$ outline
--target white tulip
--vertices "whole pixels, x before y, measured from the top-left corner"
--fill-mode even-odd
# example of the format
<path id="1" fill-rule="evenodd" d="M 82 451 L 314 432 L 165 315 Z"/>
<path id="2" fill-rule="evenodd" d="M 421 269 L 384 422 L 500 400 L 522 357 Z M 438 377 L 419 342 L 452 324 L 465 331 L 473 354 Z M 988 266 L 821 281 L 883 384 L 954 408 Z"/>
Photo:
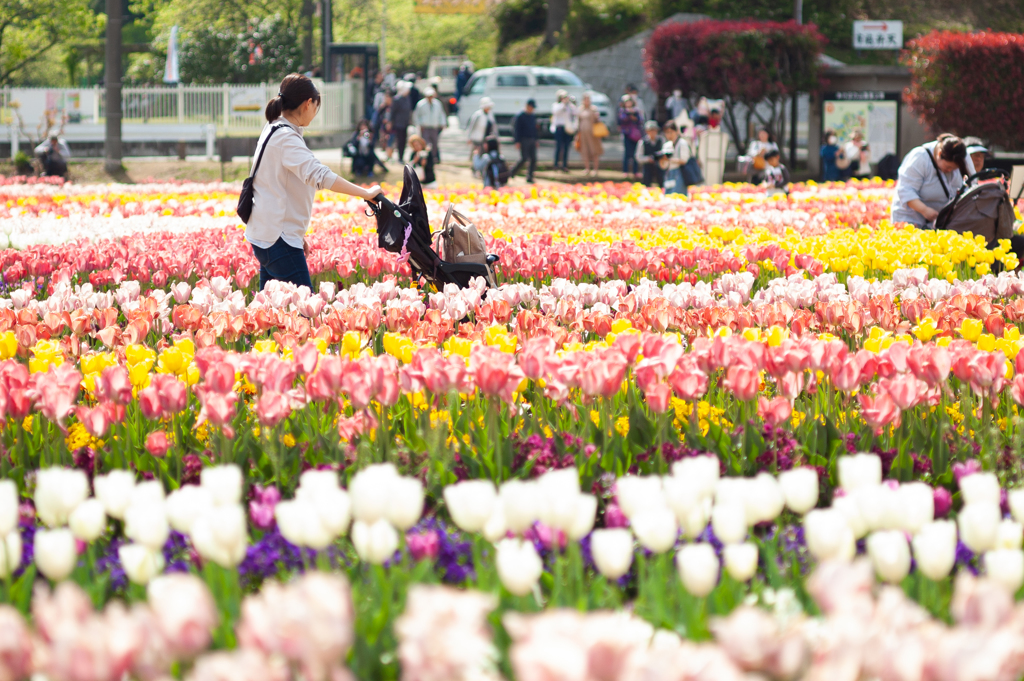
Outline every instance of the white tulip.
<path id="1" fill-rule="evenodd" d="M 320 527 L 311 533 L 307 539 L 307 543 L 303 545 L 315 548 L 323 548 L 336 538 L 346 533 L 351 519 L 351 502 L 349 494 L 337 486 L 332 487 L 326 486 L 301 487 L 297 490 L 295 500 L 307 502 L 318 517 L 317 523 Z M 326 541 L 320 536 L 320 529 L 328 535 Z M 325 541 L 322 545 L 317 545 Z"/>
<path id="2" fill-rule="evenodd" d="M 802 515 L 814 508 L 818 502 L 819 488 L 818 474 L 815 469 L 807 467 L 799 467 L 781 473 L 778 479 L 787 507 L 794 512 Z"/>
<path id="3" fill-rule="evenodd" d="M 884 581 L 891 583 L 898 583 L 909 574 L 911 559 L 909 547 L 905 534 L 898 530 L 885 530 L 872 533 L 867 540 L 867 550 L 876 574 Z"/>
<path id="4" fill-rule="evenodd" d="M 1008 502 L 1013 518 L 1018 522 L 1024 524 L 1024 488 L 1018 488 L 1008 492 Z"/>
<path id="5" fill-rule="evenodd" d="M 543 523 L 552 528 L 567 531 L 576 520 L 577 510 L 577 503 L 580 493 L 578 471 L 574 468 L 568 468 L 548 471 L 536 480 L 541 502 L 539 508 L 539 518 Z"/>
<path id="6" fill-rule="evenodd" d="M 508 530 L 501 504 L 497 504 L 494 509 L 491 516 L 482 529 L 482 533 L 488 542 L 495 544 L 502 539 L 507 538 Z"/>
<path id="7" fill-rule="evenodd" d="M 759 523 L 773 521 L 782 511 L 785 503 L 782 491 L 776 479 L 768 473 L 761 473 L 747 483 L 747 495 L 745 499 L 745 506 L 748 525 L 753 526 Z"/>
<path id="8" fill-rule="evenodd" d="M 999 523 L 995 547 L 997 549 L 1021 549 L 1024 538 L 1024 527 L 1019 523 L 1010 519 L 1004 519 Z"/>
<path id="9" fill-rule="evenodd" d="M 421 519 L 424 502 L 424 492 L 422 483 L 419 479 L 411 477 L 397 477 L 392 480 L 390 490 L 391 498 L 387 506 L 386 517 L 398 530 L 405 531 L 414 526 Z"/>
<path id="10" fill-rule="evenodd" d="M 840 486 L 848 492 L 864 487 L 868 487 L 881 484 L 882 476 L 881 458 L 874 454 L 861 453 L 854 455 L 842 456 L 837 459 L 837 467 Z"/>
<path id="11" fill-rule="evenodd" d="M 591 535 L 590 545 L 592 558 L 600 574 L 609 580 L 617 580 L 628 572 L 632 564 L 634 552 L 633 545 L 633 537 L 630 531 L 624 528 L 596 529 Z"/>
<path id="12" fill-rule="evenodd" d="M 839 510 L 833 509 L 817 509 L 810 512 L 804 517 L 804 537 L 809 551 L 818 561 L 837 560 L 847 562 L 852 559 L 855 552 L 855 544 L 854 535 L 847 522 L 845 515 Z"/>
<path id="13" fill-rule="evenodd" d="M 141 482 L 137 484 L 132 488 L 129 506 L 153 503 L 162 504 L 165 500 L 165 493 L 161 482 L 154 480 Z"/>
<path id="14" fill-rule="evenodd" d="M 732 578 L 740 582 L 747 582 L 756 574 L 758 563 L 758 550 L 755 544 L 748 542 L 747 543 L 726 545 L 723 549 L 723 556 L 725 569 Z"/>
<path id="15" fill-rule="evenodd" d="M 69 526 L 76 538 L 88 543 L 95 541 L 102 535 L 106 527 L 106 515 L 103 504 L 98 499 L 92 498 L 81 503 L 71 514 L 69 518 Z"/>
<path id="16" fill-rule="evenodd" d="M 633 531 L 641 545 L 653 553 L 663 553 L 674 546 L 678 535 L 678 525 L 674 513 L 666 506 L 654 506 L 638 511 L 631 521 Z"/>
<path id="17" fill-rule="evenodd" d="M 966 546 L 976 553 L 982 553 L 995 547 L 1001 517 L 999 505 L 991 503 L 974 503 L 965 505 L 961 510 L 957 517 L 960 539 Z"/>
<path id="18" fill-rule="evenodd" d="M 499 490 L 499 495 L 505 520 L 509 530 L 518 535 L 522 534 L 538 520 L 541 500 L 538 488 L 536 483 L 513 479 L 502 484 Z"/>
<path id="19" fill-rule="evenodd" d="M 896 491 L 887 484 L 861 487 L 855 490 L 850 496 L 857 500 L 860 513 L 869 531 L 894 529 L 900 525 L 902 521 L 900 501 Z"/>
<path id="20" fill-rule="evenodd" d="M 340 486 L 337 473 L 331 470 L 310 469 L 302 473 L 299 478 L 299 489 L 311 490 L 316 489 L 340 489 Z"/>
<path id="21" fill-rule="evenodd" d="M 296 546 L 321 550 L 327 547 L 336 535 L 328 531 L 314 505 L 308 498 L 296 498 L 295 500 L 278 502 L 274 510 L 278 528 L 285 539 Z"/>
<path id="22" fill-rule="evenodd" d="M 118 553 L 121 564 L 128 579 L 135 584 L 145 585 L 162 572 L 165 562 L 161 551 L 154 551 L 143 545 L 133 543 L 119 546 Z"/>
<path id="23" fill-rule="evenodd" d="M 581 494 L 576 497 L 574 510 L 575 516 L 572 523 L 564 530 L 567 536 L 570 541 L 578 541 L 591 532 L 596 518 L 597 504 L 597 498 L 591 494 Z"/>
<path id="24" fill-rule="evenodd" d="M 666 505 L 661 478 L 656 476 L 643 476 L 627 475 L 616 480 L 614 489 L 616 500 L 624 515 L 631 520 L 634 514 L 647 507 Z"/>
<path id="25" fill-rule="evenodd" d="M 676 515 L 678 521 L 682 525 L 695 507 L 703 504 L 705 499 L 697 483 L 692 480 L 675 476 L 664 476 L 662 481 L 665 499 L 668 505 Z"/>
<path id="26" fill-rule="evenodd" d="M 159 551 L 167 540 L 170 530 L 164 503 L 150 501 L 129 506 L 125 513 L 124 534 L 129 538 L 138 543 L 142 544 L 155 551 Z"/>
<path id="27" fill-rule="evenodd" d="M 217 506 L 229 506 L 241 503 L 242 495 L 243 476 L 240 468 L 233 463 L 204 468 L 201 473 L 200 482 L 201 486 L 209 490 L 212 496 L 213 504 Z"/>
<path id="28" fill-rule="evenodd" d="M 709 498 L 713 496 L 716 484 L 720 475 L 720 463 L 718 458 L 714 456 L 697 456 L 685 458 L 673 464 L 672 471 L 673 476 L 682 479 L 692 481 L 697 490 L 698 496 Z"/>
<path id="29" fill-rule="evenodd" d="M 744 509 L 746 508 L 747 499 L 750 492 L 749 487 L 752 482 L 752 479 L 737 477 L 729 477 L 719 479 L 716 485 L 714 497 L 714 505 L 736 505 Z"/>
<path id="30" fill-rule="evenodd" d="M 16 484 L 12 479 L 0 480 L 0 536 L 4 536 L 11 532 L 17 526 L 19 518 L 19 496 Z"/>
<path id="31" fill-rule="evenodd" d="M 169 523 L 177 531 L 187 535 L 192 534 L 192 527 L 197 518 L 213 508 L 213 496 L 209 489 L 196 485 L 186 485 L 168 495 L 165 504 L 165 509 Z"/>
<path id="32" fill-rule="evenodd" d="M 746 512 L 743 506 L 733 503 L 715 504 L 711 513 L 711 526 L 716 537 L 724 544 L 733 544 L 743 542 L 747 534 Z"/>
<path id="33" fill-rule="evenodd" d="M 0 543 L 0 579 L 6 579 L 16 571 L 20 565 L 22 558 L 22 539 L 19 531 L 16 529 L 7 534 Z"/>
<path id="34" fill-rule="evenodd" d="M 683 546 L 676 556 L 677 569 L 684 586 L 687 592 L 697 597 L 705 597 L 713 590 L 717 583 L 720 564 L 712 546 L 704 541 Z"/>
<path id="35" fill-rule="evenodd" d="M 443 494 L 446 505 L 454 523 L 462 530 L 466 532 L 479 532 L 490 518 L 497 502 L 497 492 L 493 483 L 487 480 L 469 480 L 445 487 Z"/>
<path id="36" fill-rule="evenodd" d="M 357 519 L 353 525 L 351 537 L 355 549 L 361 560 L 377 565 L 382 564 L 393 556 L 399 545 L 399 534 L 395 528 L 382 517 L 371 524 Z"/>
<path id="37" fill-rule="evenodd" d="M 360 471 L 353 477 L 349 486 L 349 492 L 352 502 L 353 517 L 357 520 L 361 520 L 366 523 L 372 523 L 381 518 L 386 518 L 389 505 L 393 500 L 391 492 L 393 481 L 399 477 L 397 470 L 393 464 L 374 464 Z"/>
<path id="38" fill-rule="evenodd" d="M 994 473 L 978 472 L 963 477 L 959 480 L 959 485 L 964 504 L 983 503 L 990 503 L 1000 505 L 1001 499 L 1001 491 L 998 479 Z"/>
<path id="39" fill-rule="evenodd" d="M 1003 586 L 1012 594 L 1016 594 L 1024 582 L 1024 550 L 1003 548 L 986 552 L 984 556 L 984 565 L 986 574 L 989 578 Z"/>
<path id="40" fill-rule="evenodd" d="M 913 553 L 917 568 L 928 578 L 934 581 L 940 581 L 949 575 L 955 563 L 957 539 L 956 524 L 950 520 L 939 520 L 928 523 L 921 527 L 912 540 Z"/>
<path id="41" fill-rule="evenodd" d="M 59 527 L 66 524 L 70 514 L 88 495 L 88 481 L 84 472 L 80 470 L 53 467 L 46 469 L 41 469 L 37 472 L 36 487 L 34 498 L 36 511 L 41 521 L 50 528 Z"/>
<path id="42" fill-rule="evenodd" d="M 922 482 L 908 482 L 900 485 L 897 494 L 900 504 L 902 519 L 900 528 L 912 534 L 916 533 L 925 525 L 933 521 L 934 517 L 934 492 L 932 487 Z"/>
<path id="43" fill-rule="evenodd" d="M 504 587 L 512 594 L 518 596 L 523 596 L 531 592 L 536 585 L 543 571 L 543 564 L 532 543 L 518 539 L 503 539 L 496 545 L 496 566 L 499 577 Z"/>
<path id="44" fill-rule="evenodd" d="M 132 493 L 135 486 L 135 475 L 131 470 L 117 469 L 103 476 L 97 476 L 94 480 L 95 496 L 101 501 L 108 516 L 123 520 L 124 514 L 132 499 Z"/>
<path id="45" fill-rule="evenodd" d="M 712 503 L 710 497 L 703 497 L 699 503 L 692 507 L 687 515 L 683 518 L 679 519 L 681 529 L 684 535 L 688 538 L 694 539 L 701 535 L 707 527 L 712 510 Z"/>
<path id="46" fill-rule="evenodd" d="M 849 494 L 841 497 L 833 497 L 832 508 L 841 514 L 852 533 L 855 539 L 859 539 L 867 535 L 869 528 L 861 512 L 856 494 Z"/>
<path id="47" fill-rule="evenodd" d="M 205 559 L 229 569 L 237 567 L 245 557 L 247 545 L 246 520 L 243 508 L 239 505 L 221 505 L 211 507 L 196 519 L 192 527 L 191 540 L 198 553 Z"/>
<path id="48" fill-rule="evenodd" d="M 74 537 L 69 529 L 63 528 L 54 530 L 38 529 L 35 534 L 34 541 L 34 560 L 40 572 L 48 578 L 54 581 L 61 581 L 67 578 L 75 568 L 77 561 L 77 551 Z"/>

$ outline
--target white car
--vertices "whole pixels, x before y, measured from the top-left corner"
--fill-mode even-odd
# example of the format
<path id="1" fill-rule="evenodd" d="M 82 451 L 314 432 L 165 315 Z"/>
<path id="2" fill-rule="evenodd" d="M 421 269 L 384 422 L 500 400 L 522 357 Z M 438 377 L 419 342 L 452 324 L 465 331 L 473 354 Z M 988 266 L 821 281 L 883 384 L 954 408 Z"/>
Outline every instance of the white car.
<path id="1" fill-rule="evenodd" d="M 612 128 L 610 100 L 605 94 L 594 91 L 571 71 L 557 68 L 534 66 L 504 66 L 478 70 L 466 85 L 459 103 L 459 121 L 462 128 L 466 127 L 469 119 L 478 108 L 480 99 L 486 95 L 494 101 L 493 113 L 500 129 L 507 130 L 513 117 L 522 111 L 528 99 L 534 99 L 537 105 L 536 112 L 540 126 L 546 131 L 557 90 L 564 89 L 581 104 L 583 94 L 589 94 L 593 105 L 598 111 L 602 120 Z"/>

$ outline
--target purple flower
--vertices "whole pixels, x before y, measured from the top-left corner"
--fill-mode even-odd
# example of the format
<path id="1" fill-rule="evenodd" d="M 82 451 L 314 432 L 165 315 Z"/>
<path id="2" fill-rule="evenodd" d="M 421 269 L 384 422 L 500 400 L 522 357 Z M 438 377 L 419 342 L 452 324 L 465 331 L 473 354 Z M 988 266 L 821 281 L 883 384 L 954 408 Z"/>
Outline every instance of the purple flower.
<path id="1" fill-rule="evenodd" d="M 975 575 L 979 574 L 979 570 L 976 564 L 976 554 L 964 544 L 958 540 L 955 554 L 956 558 L 955 564 L 959 568 L 965 568 Z"/>
<path id="2" fill-rule="evenodd" d="M 965 462 L 960 462 L 954 463 L 952 467 L 954 477 L 958 485 L 961 479 L 964 477 L 981 471 L 982 469 L 981 463 L 976 459 L 970 459 Z"/>
<path id="3" fill-rule="evenodd" d="M 265 530 L 271 528 L 275 521 L 275 508 L 281 497 L 277 487 L 272 485 L 265 488 L 259 485 L 254 485 L 252 494 L 252 498 L 249 503 L 249 509 L 250 519 L 257 528 Z"/>
<path id="4" fill-rule="evenodd" d="M 629 527 L 629 522 L 619 506 L 614 502 L 607 505 L 604 516 L 605 528 L 612 528 Z"/>
<path id="5" fill-rule="evenodd" d="M 935 518 L 943 518 L 948 514 L 952 506 L 952 496 L 950 492 L 943 487 L 937 487 L 933 489 L 934 509 L 934 514 Z"/>
<path id="6" fill-rule="evenodd" d="M 440 549 L 440 539 L 436 530 L 428 530 L 421 533 L 408 532 L 406 536 L 406 541 L 410 554 L 414 560 L 419 561 L 425 559 L 435 560 L 438 556 Z"/>

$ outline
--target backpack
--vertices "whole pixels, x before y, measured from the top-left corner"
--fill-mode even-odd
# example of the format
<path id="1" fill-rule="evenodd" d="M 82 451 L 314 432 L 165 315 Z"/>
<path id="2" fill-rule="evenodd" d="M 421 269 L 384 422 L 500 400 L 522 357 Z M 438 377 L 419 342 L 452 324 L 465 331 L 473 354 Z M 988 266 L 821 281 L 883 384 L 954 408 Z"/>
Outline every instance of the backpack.
<path id="1" fill-rule="evenodd" d="M 508 182 L 511 176 L 511 172 L 505 160 L 501 155 L 493 156 L 484 172 L 495 182 L 495 188 L 499 188 L 505 186 Z"/>
<path id="2" fill-rule="evenodd" d="M 487 278 L 490 286 L 495 286 L 493 271 L 489 262 L 484 239 L 482 235 L 473 223 L 455 209 L 454 204 L 450 204 L 444 219 L 440 233 L 440 237 L 442 256 L 446 262 L 461 263 L 475 263 L 487 266 L 488 273 Z"/>
<path id="3" fill-rule="evenodd" d="M 896 156 L 890 153 L 882 157 L 878 162 L 876 175 L 884 180 L 894 180 L 898 179 L 898 174 L 900 163 Z"/>

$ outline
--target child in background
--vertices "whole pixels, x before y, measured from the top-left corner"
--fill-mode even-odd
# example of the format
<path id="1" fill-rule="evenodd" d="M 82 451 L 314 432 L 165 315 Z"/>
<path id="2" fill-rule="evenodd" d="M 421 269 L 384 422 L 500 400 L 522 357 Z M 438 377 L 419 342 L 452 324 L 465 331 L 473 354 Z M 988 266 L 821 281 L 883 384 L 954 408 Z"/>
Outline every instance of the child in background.
<path id="1" fill-rule="evenodd" d="M 484 187 L 501 188 L 507 183 L 510 173 L 507 163 L 500 153 L 498 139 L 490 138 L 485 141 L 483 152 L 478 154 L 474 157 L 473 166 L 474 170 L 480 172 L 484 182 Z"/>
<path id="2" fill-rule="evenodd" d="M 434 189 L 437 185 L 434 169 L 434 156 L 431 148 L 423 137 L 417 134 L 409 137 L 408 143 L 413 152 L 410 163 L 415 169 L 418 178 L 423 186 Z"/>
<path id="3" fill-rule="evenodd" d="M 776 149 L 764 152 L 764 158 L 766 166 L 763 171 L 764 179 L 761 185 L 771 189 L 782 190 L 788 194 L 788 190 L 790 179 L 789 171 L 781 162 L 781 156 L 779 151 Z"/>

